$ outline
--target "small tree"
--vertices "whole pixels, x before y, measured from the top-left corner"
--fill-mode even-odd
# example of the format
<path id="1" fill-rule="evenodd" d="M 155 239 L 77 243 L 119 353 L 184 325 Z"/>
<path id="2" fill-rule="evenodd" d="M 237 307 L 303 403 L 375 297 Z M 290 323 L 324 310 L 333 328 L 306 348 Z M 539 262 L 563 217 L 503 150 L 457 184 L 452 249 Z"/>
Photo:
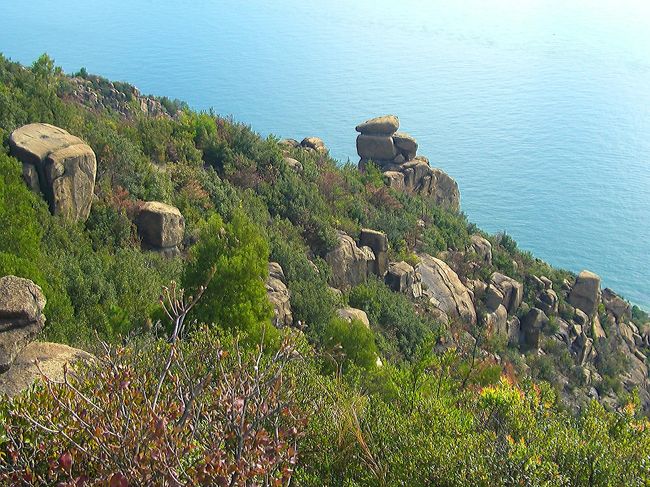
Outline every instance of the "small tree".
<path id="1" fill-rule="evenodd" d="M 191 317 L 201 322 L 244 331 L 253 339 L 258 339 L 262 331 L 269 337 L 277 334 L 270 324 L 272 313 L 264 285 L 268 272 L 268 244 L 253 223 L 240 210 L 233 212 L 232 222 L 225 224 L 219 215 L 215 214 L 202 226 L 199 241 L 191 250 L 183 281 L 185 289 L 197 290 L 201 285 L 210 280 L 210 284 L 203 297 L 192 312 Z"/>

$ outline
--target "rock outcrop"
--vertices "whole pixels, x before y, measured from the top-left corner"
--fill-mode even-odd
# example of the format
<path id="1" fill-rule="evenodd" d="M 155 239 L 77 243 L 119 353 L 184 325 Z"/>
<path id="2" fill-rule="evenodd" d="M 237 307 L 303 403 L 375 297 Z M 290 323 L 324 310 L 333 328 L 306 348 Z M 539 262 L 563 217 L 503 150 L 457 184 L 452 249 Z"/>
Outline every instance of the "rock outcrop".
<path id="1" fill-rule="evenodd" d="M 416 155 L 418 147 L 417 141 L 408 134 L 396 132 L 399 128 L 399 119 L 392 114 L 368 120 L 355 128 L 360 134 L 357 138 L 357 151 L 361 159 L 359 165 L 360 169 L 364 170 L 367 163 L 372 160 L 383 171 L 386 184 L 393 189 L 402 190 L 425 195 L 433 199 L 437 204 L 458 211 L 460 204 L 460 194 L 456 182 L 442 170 L 430 167 L 429 160 L 425 157 Z"/>
<path id="2" fill-rule="evenodd" d="M 136 219 L 136 224 L 143 248 L 160 252 L 166 255 L 177 255 L 179 251 L 178 247 L 183 240 L 185 228 L 185 222 L 183 216 L 177 208 L 160 202 L 152 201 L 144 203 Z"/>
<path id="3" fill-rule="evenodd" d="M 181 104 L 163 104 L 160 99 L 150 96 L 145 96 L 134 86 L 123 83 L 114 83 L 101 77 L 92 75 L 87 75 L 67 78 L 72 87 L 71 93 L 66 93 L 64 97 L 95 111 L 112 110 L 129 120 L 133 120 L 142 115 L 155 118 L 175 118 L 181 112 Z"/>
<path id="4" fill-rule="evenodd" d="M 268 297 L 274 309 L 274 318 L 273 322 L 275 326 L 281 328 L 293 325 L 293 318 L 290 301 L 290 294 L 286 284 L 285 276 L 282 268 L 278 263 L 270 262 L 268 266 L 269 272 L 269 276 L 265 283 Z"/>
<path id="5" fill-rule="evenodd" d="M 301 162 L 293 158 L 289 157 L 284 157 L 284 160 L 288 167 L 292 169 L 294 171 L 298 173 L 302 173 L 303 171 L 303 166 Z"/>
<path id="6" fill-rule="evenodd" d="M 500 273 L 496 272 L 491 275 L 491 284 L 497 288 L 503 295 L 503 301 L 502 303 L 506 308 L 509 314 L 513 313 L 518 309 L 522 302 L 523 298 L 523 284 L 510 277 L 504 275 Z"/>
<path id="7" fill-rule="evenodd" d="M 416 268 L 421 277 L 423 288 L 423 293 L 435 307 L 442 311 L 451 318 L 472 325 L 476 324 L 477 318 L 475 309 L 468 289 L 464 286 L 455 272 L 444 262 L 427 254 L 418 254 L 420 261 Z"/>
<path id="8" fill-rule="evenodd" d="M 610 288 L 605 288 L 602 292 L 602 301 L 607 313 L 611 313 L 617 321 L 631 319 L 631 305 L 626 301 L 615 293 Z"/>
<path id="9" fill-rule="evenodd" d="M 370 247 L 363 247 L 359 248 L 354 240 L 349 236 L 343 232 L 339 232 L 337 246 L 325 255 L 325 259 L 331 268 L 332 272 L 329 283 L 333 287 L 339 289 L 345 289 L 362 283 L 366 281 L 369 273 L 373 270 L 375 263 L 375 255 Z"/>
<path id="10" fill-rule="evenodd" d="M 385 277 L 385 283 L 393 291 L 406 294 L 413 298 L 418 298 L 422 296 L 421 276 L 411 265 L 403 261 L 395 262 L 389 264 L 387 273 Z"/>
<path id="11" fill-rule="evenodd" d="M 30 280 L 13 276 L 0 277 L 0 373 L 8 370 L 18 355 L 27 344 L 32 341 L 43 328 L 45 321 L 43 311 L 46 301 L 40 287 Z"/>
<path id="12" fill-rule="evenodd" d="M 84 221 L 88 218 L 93 198 L 97 164 L 95 155 L 91 148 L 77 137 L 60 128 L 45 123 L 34 123 L 19 128 L 13 131 L 9 140 L 11 154 L 22 162 L 24 179 L 30 188 L 44 195 L 53 214 L 60 215 L 69 221 Z"/>
<path id="13" fill-rule="evenodd" d="M 388 239 L 385 233 L 370 229 L 361 229 L 360 244 L 371 248 L 375 256 L 374 266 L 373 264 L 372 272 L 382 278 L 386 273 L 388 269 Z"/>
<path id="14" fill-rule="evenodd" d="M 583 270 L 578 276 L 572 288 L 568 298 L 570 304 L 586 313 L 590 318 L 596 313 L 600 299 L 600 285 L 601 281 L 599 276 L 587 270 Z"/>

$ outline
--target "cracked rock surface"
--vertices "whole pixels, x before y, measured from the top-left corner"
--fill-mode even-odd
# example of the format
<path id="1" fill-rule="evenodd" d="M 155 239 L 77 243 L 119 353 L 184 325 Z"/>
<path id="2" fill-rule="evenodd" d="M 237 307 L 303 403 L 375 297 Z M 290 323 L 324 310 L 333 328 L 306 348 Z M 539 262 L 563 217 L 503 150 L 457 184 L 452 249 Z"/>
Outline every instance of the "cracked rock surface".
<path id="1" fill-rule="evenodd" d="M 23 126 L 13 131 L 9 141 L 12 155 L 22 162 L 25 181 L 32 190 L 42 193 L 49 204 L 51 212 L 72 221 L 85 221 L 88 217 L 92 203 L 97 166 L 96 158 L 92 149 L 79 138 L 58 127 L 43 123 L 36 123 Z"/>

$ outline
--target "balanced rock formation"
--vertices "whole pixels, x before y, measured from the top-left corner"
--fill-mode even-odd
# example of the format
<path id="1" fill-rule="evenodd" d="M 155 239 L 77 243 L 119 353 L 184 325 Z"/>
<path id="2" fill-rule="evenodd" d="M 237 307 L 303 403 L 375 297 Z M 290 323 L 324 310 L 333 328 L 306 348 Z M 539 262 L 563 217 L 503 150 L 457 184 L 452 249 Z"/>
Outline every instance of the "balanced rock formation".
<path id="1" fill-rule="evenodd" d="M 268 297 L 274 309 L 274 325 L 279 328 L 293 326 L 293 319 L 290 301 L 290 294 L 286 284 L 285 276 L 282 268 L 278 263 L 270 262 L 268 266 L 269 272 L 269 276 L 265 283 Z"/>
<path id="2" fill-rule="evenodd" d="M 601 281 L 599 276 L 587 270 L 583 270 L 578 276 L 574 284 L 568 297 L 569 303 L 575 307 L 581 310 L 591 318 L 596 313 L 601 296 L 600 289 L 600 285 Z"/>
<path id="3" fill-rule="evenodd" d="M 389 263 L 388 271 L 385 277 L 385 283 L 391 290 L 409 295 L 410 297 L 417 298 L 422 296 L 421 276 L 411 265 L 404 261 Z"/>
<path id="4" fill-rule="evenodd" d="M 338 237 L 338 243 L 335 248 L 326 254 L 325 259 L 331 268 L 332 272 L 329 283 L 333 287 L 339 289 L 345 289 L 362 283 L 366 281 L 369 274 L 374 269 L 375 263 L 375 256 L 371 248 L 364 246 L 359 248 L 354 240 L 349 236 L 343 232 L 339 232 Z"/>
<path id="5" fill-rule="evenodd" d="M 30 280 L 14 276 L 0 277 L 0 373 L 8 370 L 20 352 L 43 328 L 45 321 L 43 311 L 46 301 L 40 287 Z"/>
<path id="6" fill-rule="evenodd" d="M 375 261 L 372 270 L 373 273 L 382 278 L 386 273 L 388 269 L 388 239 L 385 233 L 370 229 L 361 229 L 360 244 L 371 248 L 375 256 Z"/>
<path id="7" fill-rule="evenodd" d="M 420 261 L 416 268 L 421 277 L 422 283 L 424 288 L 423 293 L 435 307 L 442 311 L 451 318 L 473 326 L 477 321 L 476 311 L 468 289 L 463 285 L 458 276 L 445 262 L 427 254 L 417 254 Z"/>
<path id="8" fill-rule="evenodd" d="M 178 245 L 182 242 L 184 236 L 185 226 L 185 222 L 183 216 L 177 208 L 160 202 L 151 201 L 145 203 L 142 207 L 136 219 L 136 224 L 139 235 L 142 241 L 143 248 L 160 252 L 166 255 L 175 255 L 179 253 Z"/>
<path id="9" fill-rule="evenodd" d="M 19 128 L 13 131 L 9 140 L 11 154 L 23 163 L 23 177 L 31 189 L 44 195 L 53 214 L 62 216 L 70 221 L 84 221 L 88 218 L 93 198 L 97 164 L 95 155 L 91 148 L 77 137 L 60 128 L 45 123 L 34 123 Z"/>
<path id="10" fill-rule="evenodd" d="M 367 163 L 371 161 L 377 165 L 384 174 L 385 181 L 388 186 L 397 190 L 405 190 L 430 197 L 438 204 L 457 211 L 460 205 L 460 194 L 456 182 L 440 169 L 431 168 L 428 159 L 422 156 L 417 156 L 418 145 L 416 140 L 408 134 L 396 132 L 399 128 L 399 119 L 392 114 L 371 119 L 357 126 L 356 130 L 361 133 L 357 138 L 357 151 L 360 157 L 359 168 L 364 171 Z"/>

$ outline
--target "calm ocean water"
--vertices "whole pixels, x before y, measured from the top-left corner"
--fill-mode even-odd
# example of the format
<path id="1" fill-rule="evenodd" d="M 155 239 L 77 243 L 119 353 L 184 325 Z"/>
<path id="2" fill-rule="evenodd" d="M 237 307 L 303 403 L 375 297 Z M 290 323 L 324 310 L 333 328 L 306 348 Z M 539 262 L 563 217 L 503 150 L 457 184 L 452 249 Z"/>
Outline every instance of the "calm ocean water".
<path id="1" fill-rule="evenodd" d="M 3 2 L 0 35 L 0 51 L 18 62 L 29 63 L 46 51 L 68 72 L 82 67 L 107 77 L 132 82 L 145 92 L 184 99 L 193 107 L 232 115 L 262 133 L 301 139 L 305 135 L 322 136 L 337 159 L 356 161 L 354 125 L 368 117 L 391 112 L 400 116 L 403 129 L 419 139 L 420 152 L 457 179 L 461 189 L 463 210 L 481 227 L 491 232 L 507 230 L 524 248 L 555 265 L 577 271 L 587 268 L 601 275 L 607 285 L 650 310 L 650 3 L 640 0 L 458 0 L 450 1 L 400 0 L 271 0 L 112 0 L 29 0 Z"/>

